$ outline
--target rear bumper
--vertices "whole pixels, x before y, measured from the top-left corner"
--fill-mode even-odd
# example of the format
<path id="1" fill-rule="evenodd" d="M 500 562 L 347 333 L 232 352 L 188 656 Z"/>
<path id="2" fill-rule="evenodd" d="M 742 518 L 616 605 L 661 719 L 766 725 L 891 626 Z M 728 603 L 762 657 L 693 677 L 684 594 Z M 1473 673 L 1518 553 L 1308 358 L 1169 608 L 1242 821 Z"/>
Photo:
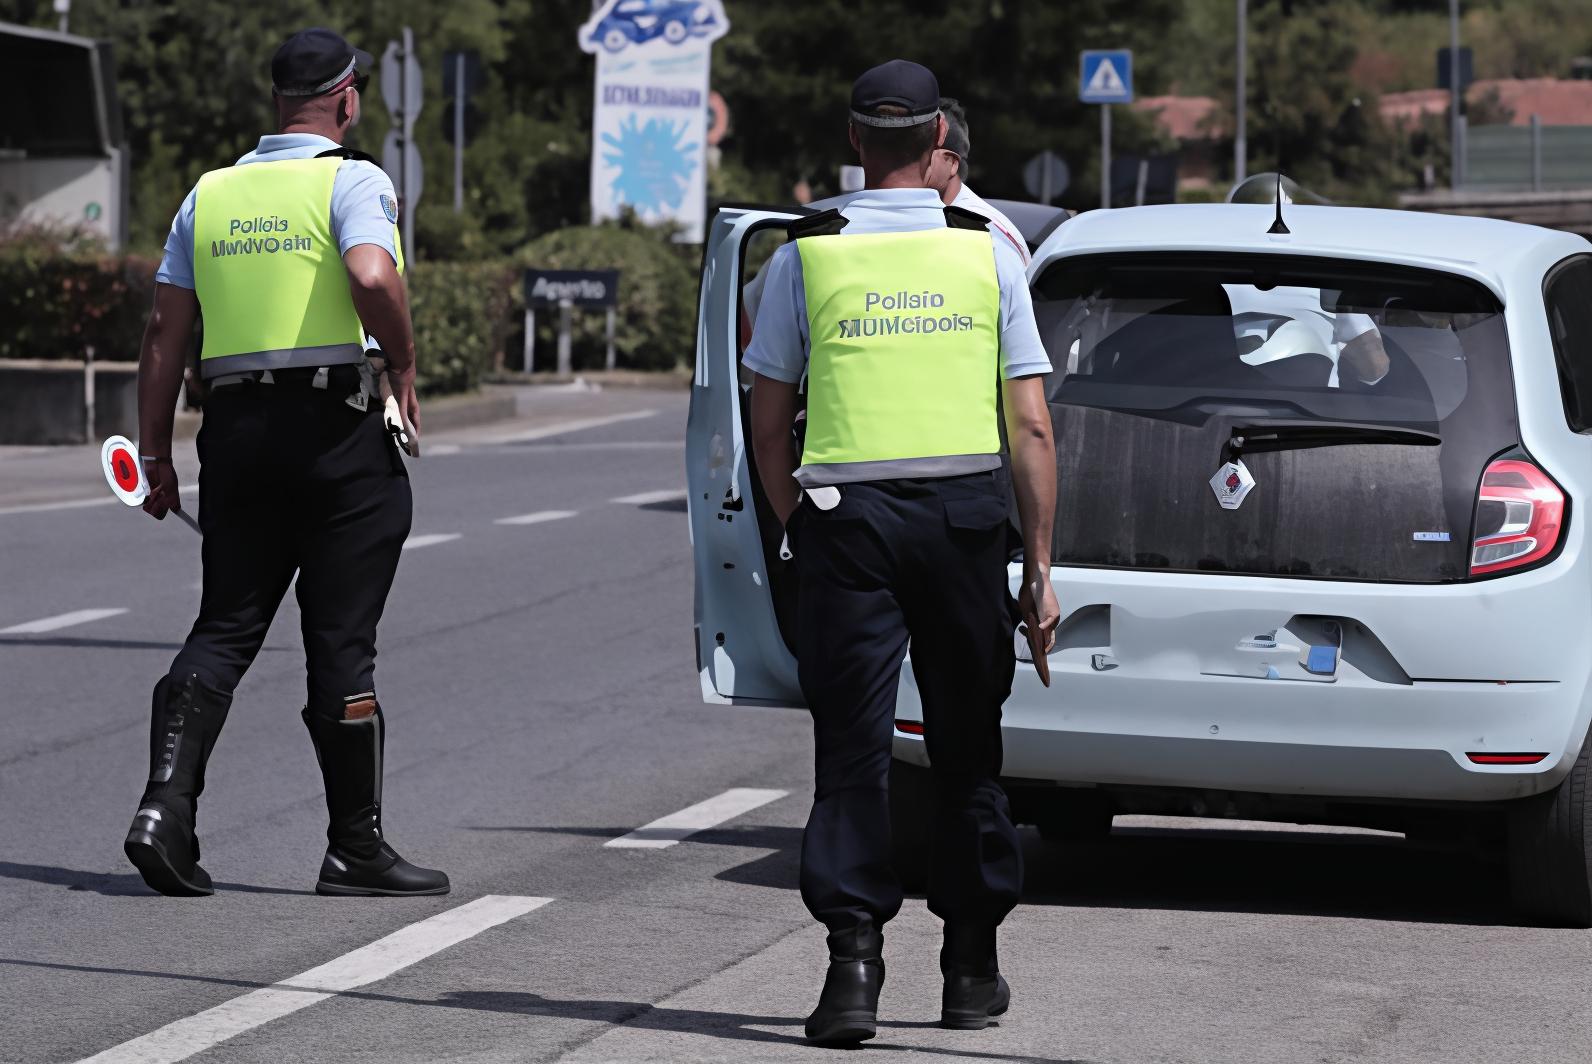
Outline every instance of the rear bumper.
<path id="1" fill-rule="evenodd" d="M 1055 579 L 1065 618 L 1082 603 L 1110 606 L 1110 626 L 1091 625 L 1086 645 L 1064 647 L 1051 655 L 1052 688 L 1042 687 L 1032 666 L 1021 662 L 1003 716 L 1006 777 L 1084 784 L 1129 785 L 1397 801 L 1498 801 L 1549 791 L 1566 775 L 1587 733 L 1589 713 L 1586 628 L 1588 611 L 1570 602 L 1580 581 L 1546 578 L 1558 566 L 1516 578 L 1463 588 L 1423 588 L 1057 569 Z M 1347 618 L 1369 627 L 1410 675 L 1455 677 L 1392 682 L 1345 667 L 1333 682 L 1236 674 L 1249 651 L 1235 652 L 1234 635 L 1269 631 L 1304 613 Z M 1534 766 L 1476 765 L 1466 757 L 1471 752 L 1540 752 L 1548 755 Z M 910 661 L 903 670 L 897 716 L 921 720 L 921 703 Z M 922 739 L 897 732 L 896 756 L 921 765 L 927 761 Z"/>

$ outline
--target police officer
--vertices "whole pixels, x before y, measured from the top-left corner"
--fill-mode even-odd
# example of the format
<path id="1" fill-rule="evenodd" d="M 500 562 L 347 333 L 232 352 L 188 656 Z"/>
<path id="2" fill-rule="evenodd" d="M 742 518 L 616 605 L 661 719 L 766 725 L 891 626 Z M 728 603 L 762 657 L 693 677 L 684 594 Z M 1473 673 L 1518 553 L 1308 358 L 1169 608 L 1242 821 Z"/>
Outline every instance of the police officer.
<path id="1" fill-rule="evenodd" d="M 776 252 L 745 364 L 755 373 L 750 407 L 755 454 L 766 495 L 786 526 L 798 573 L 798 676 L 814 720 L 816 789 L 801 853 L 801 892 L 808 909 L 827 927 L 830 963 L 820 1000 L 805 1029 L 813 1041 L 847 1043 L 873 1037 L 883 971 L 881 929 L 899 910 L 903 895 L 892 869 L 887 788 L 898 672 L 909 646 L 922 699 L 936 794 L 928 904 L 944 920 L 942 1025 L 977 1030 L 1006 1009 L 1010 993 L 996 962 L 996 928 L 1015 904 L 1021 887 L 1021 852 L 1001 787 L 1000 711 L 1014 675 L 1014 616 L 1007 581 L 1007 500 L 998 411 L 1003 405 L 1025 553 L 1019 610 L 1049 640 L 1060 614 L 1049 580 L 1050 533 L 1056 487 L 1055 459 L 1041 376 L 1048 371 L 1020 261 L 979 216 L 940 202 L 936 157 L 946 135 L 936 77 L 921 65 L 897 59 L 864 73 L 852 87 L 850 133 L 869 189 L 841 209 L 795 221 L 789 242 Z M 806 438 L 797 446 L 790 431 L 806 374 Z"/>
<path id="2" fill-rule="evenodd" d="M 206 173 L 186 198 L 167 242 L 140 359 L 139 412 L 143 458 L 151 493 L 144 509 L 159 520 L 182 504 L 170 455 L 173 412 L 195 314 L 204 316 L 201 371 L 208 387 L 199 439 L 203 585 L 199 617 L 153 697 L 150 778 L 123 848 L 148 885 L 166 895 L 209 895 L 212 881 L 200 864 L 194 817 L 207 763 L 241 677 L 251 663 L 295 574 L 308 672 L 307 725 L 323 774 L 330 825 L 317 891 L 326 894 L 441 895 L 450 889 L 446 874 L 407 863 L 383 838 L 380 803 L 385 722 L 373 683 L 376 630 L 411 521 L 411 492 L 402 460 L 386 429 L 362 341 L 367 330 L 385 350 L 387 382 L 410 426 L 418 428 L 413 339 L 402 277 L 394 187 L 375 164 L 340 146 L 357 120 L 371 57 L 328 29 L 307 29 L 289 38 L 274 55 L 271 70 L 279 130 L 231 167 Z"/>

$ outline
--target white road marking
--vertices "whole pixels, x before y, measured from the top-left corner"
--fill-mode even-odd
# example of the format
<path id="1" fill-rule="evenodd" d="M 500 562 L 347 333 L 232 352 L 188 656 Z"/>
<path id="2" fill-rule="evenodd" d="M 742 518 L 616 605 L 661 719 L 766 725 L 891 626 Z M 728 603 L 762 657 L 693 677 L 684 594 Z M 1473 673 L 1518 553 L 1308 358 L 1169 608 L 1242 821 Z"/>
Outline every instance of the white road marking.
<path id="1" fill-rule="evenodd" d="M 786 796 L 789 792 L 781 790 L 746 788 L 734 788 L 712 798 L 654 821 L 618 838 L 610 840 L 603 845 L 615 848 L 666 848 L 695 833 L 713 827 Z"/>
<path id="2" fill-rule="evenodd" d="M 121 502 L 114 496 L 99 497 L 67 500 L 55 502 L 24 504 L 0 508 L 0 516 L 69 510 L 106 505 Z M 179 493 L 184 496 L 191 495 L 200 490 L 197 483 L 180 484 Z"/>
<path id="3" fill-rule="evenodd" d="M 458 533 L 437 533 L 411 536 L 404 543 L 401 549 L 406 551 L 425 547 L 459 539 L 463 535 Z"/>
<path id="4" fill-rule="evenodd" d="M 499 519 L 493 522 L 498 525 L 505 525 L 516 526 L 531 525 L 570 518 L 578 515 L 577 511 L 548 510 Z"/>
<path id="5" fill-rule="evenodd" d="M 426 447 L 424 452 L 427 457 L 449 456 L 461 453 L 462 449 L 461 445 L 451 444 L 439 444 Z"/>
<path id="6" fill-rule="evenodd" d="M 0 635 L 40 634 L 54 631 L 126 613 L 128 608 L 92 608 L 74 611 L 0 629 Z"/>
<path id="7" fill-rule="evenodd" d="M 488 436 L 476 442 L 484 444 L 502 444 L 526 442 L 636 420 L 646 419 L 657 415 L 655 408 L 600 417 L 572 420 L 522 432 Z"/>
<path id="8" fill-rule="evenodd" d="M 546 905 L 551 898 L 489 895 L 405 927 L 377 941 L 279 983 L 243 995 L 86 1058 L 81 1064 L 174 1064 L 233 1037 L 341 993 L 376 982 L 486 930 Z"/>
<path id="9" fill-rule="evenodd" d="M 613 498 L 609 501 L 616 504 L 639 506 L 681 500 L 685 498 L 687 492 L 683 489 L 672 489 L 640 493 Z"/>

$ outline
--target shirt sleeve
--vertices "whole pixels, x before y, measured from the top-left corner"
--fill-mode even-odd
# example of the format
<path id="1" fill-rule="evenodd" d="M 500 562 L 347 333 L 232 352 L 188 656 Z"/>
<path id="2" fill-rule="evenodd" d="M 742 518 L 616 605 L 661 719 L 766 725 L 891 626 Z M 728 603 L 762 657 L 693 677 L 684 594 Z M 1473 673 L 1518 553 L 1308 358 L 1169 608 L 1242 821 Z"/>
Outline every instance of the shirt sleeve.
<path id="1" fill-rule="evenodd" d="M 349 160 L 341 166 L 334 180 L 331 204 L 331 226 L 341 254 L 346 254 L 354 245 L 373 244 L 382 247 L 397 261 L 395 234 L 398 206 L 393 184 L 384 171 L 374 164 L 361 160 Z"/>
<path id="2" fill-rule="evenodd" d="M 195 289 L 193 250 L 193 240 L 196 194 L 197 186 L 187 194 L 173 222 L 172 227 L 165 244 L 163 256 L 156 274 L 156 282 L 171 284 L 191 290 Z"/>
<path id="3" fill-rule="evenodd" d="M 1025 271 L 1016 253 L 1005 241 L 996 236 L 993 240 L 1000 293 L 1000 332 L 1003 375 L 1006 380 L 1051 373 L 1052 367 L 1038 332 Z"/>
<path id="4" fill-rule="evenodd" d="M 765 290 L 758 309 L 751 341 L 744 355 L 743 364 L 749 369 L 765 377 L 794 384 L 801 380 L 807 362 L 807 348 L 804 328 L 805 302 L 801 297 L 800 261 L 793 243 L 778 248 L 765 269 Z"/>

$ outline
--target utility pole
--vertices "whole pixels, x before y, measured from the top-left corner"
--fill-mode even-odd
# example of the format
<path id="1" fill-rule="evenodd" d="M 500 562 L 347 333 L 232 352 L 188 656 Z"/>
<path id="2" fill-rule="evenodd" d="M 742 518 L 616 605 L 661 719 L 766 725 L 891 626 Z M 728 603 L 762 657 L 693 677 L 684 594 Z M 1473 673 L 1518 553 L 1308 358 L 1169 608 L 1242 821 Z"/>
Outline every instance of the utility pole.
<path id="1" fill-rule="evenodd" d="M 71 0 L 54 0 L 53 9 L 59 16 L 59 32 L 64 34 L 69 32 L 69 16 L 71 4 Z"/>
<path id="2" fill-rule="evenodd" d="M 1237 0 L 1235 133 L 1234 180 L 1235 186 L 1247 178 L 1247 0 Z"/>
<path id="3" fill-rule="evenodd" d="M 1464 137 L 1462 131 L 1462 107 L 1463 93 L 1460 78 L 1460 17 L 1459 0 L 1450 0 L 1450 42 L 1449 71 L 1451 94 L 1451 187 L 1456 191 L 1461 188 L 1464 164 L 1462 156 Z"/>

